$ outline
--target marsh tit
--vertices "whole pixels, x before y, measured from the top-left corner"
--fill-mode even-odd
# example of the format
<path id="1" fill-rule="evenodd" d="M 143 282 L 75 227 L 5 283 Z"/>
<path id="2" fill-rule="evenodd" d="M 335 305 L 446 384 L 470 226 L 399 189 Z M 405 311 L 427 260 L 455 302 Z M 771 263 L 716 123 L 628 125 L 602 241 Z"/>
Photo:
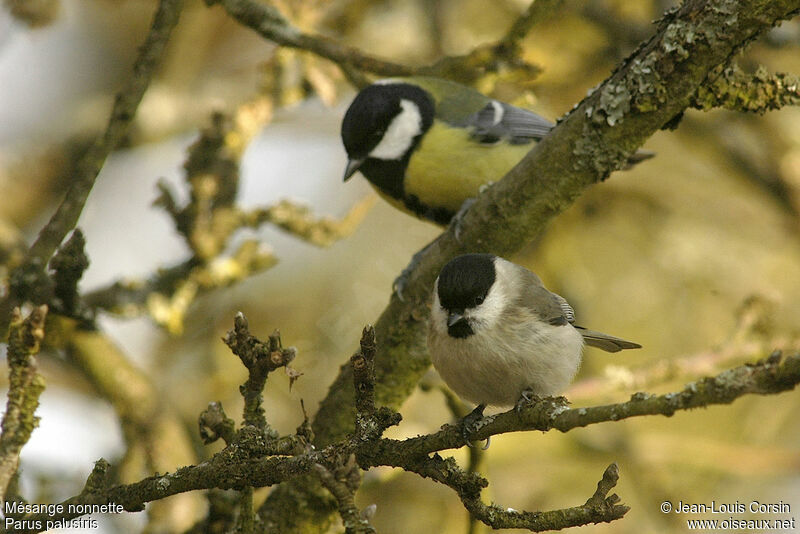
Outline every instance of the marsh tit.
<path id="1" fill-rule="evenodd" d="M 491 254 L 467 254 L 455 258 L 445 265 L 435 283 L 427 340 L 432 362 L 447 385 L 463 399 L 479 405 L 479 412 L 486 405 L 509 406 L 528 401 L 534 396 L 548 396 L 560 394 L 571 382 L 579 367 L 584 344 L 610 352 L 638 348 L 642 345 L 574 325 L 574 311 L 564 298 L 546 289 L 537 275 L 523 267 Z"/>
<path id="2" fill-rule="evenodd" d="M 533 112 L 490 98 L 464 85 L 437 78 L 419 76 L 378 81 L 360 91 L 351 104 L 342 121 L 341 135 L 348 157 L 344 181 L 360 170 L 382 197 L 399 209 L 442 226 L 447 225 L 469 199 L 476 197 L 482 187 L 500 179 L 523 158 L 533 145 L 549 133 L 554 124 Z M 639 151 L 630 158 L 629 163 L 633 164 L 653 156 L 649 151 Z"/>

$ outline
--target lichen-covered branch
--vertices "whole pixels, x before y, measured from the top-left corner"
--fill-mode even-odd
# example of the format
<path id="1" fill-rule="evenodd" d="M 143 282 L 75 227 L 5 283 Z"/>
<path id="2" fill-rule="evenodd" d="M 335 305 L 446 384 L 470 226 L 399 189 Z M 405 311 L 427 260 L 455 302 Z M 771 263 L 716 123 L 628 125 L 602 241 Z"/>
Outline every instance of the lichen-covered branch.
<path id="1" fill-rule="evenodd" d="M 246 211 L 240 211 L 237 215 L 238 226 L 256 228 L 268 222 L 294 236 L 320 247 L 326 247 L 352 234 L 361 222 L 374 203 L 376 197 L 368 196 L 361 201 L 357 203 L 340 219 L 328 217 L 316 217 L 307 206 L 297 204 L 291 201 L 284 199 L 272 206 Z"/>
<path id="2" fill-rule="evenodd" d="M 559 529 L 584 524 L 615 520 L 628 512 L 616 495 L 607 495 L 617 482 L 618 475 L 615 464 L 607 469 L 595 493 L 584 505 L 546 512 L 520 512 L 482 503 L 480 493 L 489 483 L 479 475 L 462 470 L 452 458 L 442 459 L 437 451 L 464 446 L 463 437 L 459 428 L 450 424 L 434 434 L 399 440 L 381 438 L 379 432 L 359 439 L 344 438 L 322 449 L 297 446 L 278 451 L 263 439 L 263 433 L 249 425 L 243 427 L 223 450 L 201 464 L 182 468 L 170 474 L 152 476 L 133 484 L 108 487 L 106 483 L 88 484 L 80 494 L 61 504 L 101 504 L 109 502 L 120 504 L 128 511 L 140 511 L 145 503 L 172 495 L 200 489 L 241 489 L 270 486 L 291 479 L 300 478 L 308 483 L 310 473 L 335 496 L 334 501 L 353 532 L 370 532 L 368 525 L 351 500 L 359 479 L 356 463 L 363 469 L 379 466 L 399 467 L 444 484 L 455 490 L 469 512 L 493 528 L 524 528 L 535 531 Z M 630 401 L 610 405 L 568 409 L 565 399 L 545 399 L 533 405 L 488 417 L 485 423 L 473 436 L 479 439 L 506 432 L 534 430 L 545 431 L 555 429 L 565 432 L 570 429 L 642 415 L 672 415 L 677 411 L 718 404 L 726 404 L 746 394 L 774 394 L 793 389 L 800 381 L 800 354 L 783 359 L 774 355 L 762 361 L 736 368 L 689 384 L 678 392 L 664 395 L 634 394 Z M 33 521 L 43 519 L 43 515 L 29 514 L 18 518 Z M 226 418 L 223 412 L 218 419 L 224 422 Z M 67 513 L 62 518 L 78 517 Z M 325 500 L 314 500 L 319 505 Z"/>
<path id="3" fill-rule="evenodd" d="M 483 193 L 461 221 L 460 239 L 456 240 L 452 231 L 445 232 L 421 256 L 416 268 L 410 275 L 404 291 L 405 301 L 394 296 L 375 326 L 380 351 L 376 366 L 377 381 L 376 401 L 395 408 L 408 396 L 429 366 L 424 335 L 428 311 L 427 306 L 435 277 L 448 259 L 463 252 L 490 252 L 504 256 L 512 254 L 537 235 L 553 217 L 565 209 L 589 186 L 605 178 L 618 167 L 653 133 L 690 104 L 692 96 L 713 70 L 753 39 L 781 20 L 793 16 L 800 8 L 800 1 L 732 0 L 710 4 L 700 1 L 690 1 L 661 20 L 653 37 L 636 51 L 588 97 L 578 105 L 503 179 Z M 352 398 L 347 392 L 351 378 L 349 367 L 343 367 L 343 372 L 333 384 L 314 421 L 314 429 L 318 442 L 323 444 L 342 436 L 351 428 Z"/>
<path id="4" fill-rule="evenodd" d="M 40 344 L 44 336 L 44 324 L 48 309 L 43 305 L 33 309 L 28 317 L 23 319 L 19 308 L 15 309 L 11 320 L 7 356 L 9 368 L 9 388 L 5 413 L 2 418 L 0 440 L 0 502 L 5 502 L 9 484 L 18 471 L 20 450 L 26 444 L 38 422 L 35 412 L 39 403 L 39 398 L 45 387 L 44 378 L 38 373 L 35 356 L 39 351 Z"/>
<path id="5" fill-rule="evenodd" d="M 235 437 L 235 422 L 226 415 L 220 402 L 211 402 L 207 408 L 199 416 L 198 421 L 199 433 L 204 444 L 209 444 L 221 438 L 225 441 L 226 445 L 232 443 Z"/>
<path id="6" fill-rule="evenodd" d="M 408 397 L 430 365 L 425 340 L 428 306 L 434 280 L 445 263 L 454 256 L 468 252 L 487 252 L 509 257 L 537 236 L 554 217 L 570 206 L 586 188 L 607 178 L 613 170 L 620 168 L 649 137 L 690 106 L 697 89 L 708 82 L 719 65 L 728 63 L 742 48 L 781 21 L 800 13 L 800 0 L 687 0 L 680 7 L 670 11 L 658 22 L 651 38 L 641 44 L 608 78 L 558 122 L 557 126 L 520 161 L 504 178 L 482 193 L 460 222 L 459 240 L 450 228 L 422 253 L 404 288 L 404 301 L 394 295 L 374 326 L 380 352 L 376 360 L 376 403 L 396 409 Z M 353 370 L 343 365 L 312 423 L 317 446 L 323 446 L 342 438 L 352 430 L 353 397 L 349 389 Z M 278 489 L 272 493 L 258 512 L 264 517 L 293 505 L 302 488 Z M 308 527 L 299 511 L 294 515 L 298 531 Z"/>
<path id="7" fill-rule="evenodd" d="M 786 106 L 800 104 L 800 77 L 785 73 L 769 73 L 762 65 L 752 74 L 745 73 L 736 63 L 716 68 L 717 76 L 711 78 L 710 82 L 700 87 L 692 101 L 692 107 L 704 110 L 708 110 L 719 107 L 735 111 L 755 112 L 760 114 Z"/>
<path id="8" fill-rule="evenodd" d="M 406 469 L 449 486 L 456 490 L 464 506 L 472 516 L 494 529 L 525 529 L 535 532 L 557 530 L 596 523 L 609 522 L 622 518 L 630 508 L 619 503 L 619 498 L 616 494 L 608 495 L 609 491 L 616 485 L 619 475 L 616 464 L 611 464 L 605 471 L 602 478 L 598 483 L 596 492 L 583 505 L 557 510 L 532 512 L 503 508 L 495 504 L 487 505 L 480 498 L 480 492 L 489 483 L 475 473 L 467 473 L 456 466 L 452 458 L 444 459 L 435 454 L 432 458 L 425 458 L 417 463 L 402 466 Z"/>
<path id="9" fill-rule="evenodd" d="M 51 346 L 64 350 L 70 362 L 80 370 L 101 397 L 110 403 L 119 419 L 127 448 L 127 454 L 115 471 L 119 481 L 128 482 L 140 479 L 146 473 L 170 471 L 177 466 L 193 464 L 197 458 L 189 435 L 178 416 L 164 400 L 163 395 L 144 372 L 132 364 L 129 357 L 101 331 L 83 328 L 78 321 L 53 314 L 48 322 L 49 327 L 47 341 Z M 183 522 L 195 520 L 193 515 L 199 514 L 202 504 L 200 496 L 188 494 L 180 497 L 180 502 L 154 503 L 149 514 L 150 522 L 159 524 L 161 528 L 182 529 L 188 526 Z M 181 506 L 183 513 L 177 516 L 165 512 L 172 506 Z"/>
<path id="10" fill-rule="evenodd" d="M 355 396 L 355 439 L 365 441 L 377 439 L 389 427 L 399 424 L 401 418 L 400 414 L 386 407 L 376 409 L 374 396 L 375 384 L 375 372 L 374 367 L 377 350 L 374 328 L 370 325 L 363 330 L 359 351 L 351 357 L 350 362 L 353 369 Z"/>
<path id="11" fill-rule="evenodd" d="M 527 430 L 548 431 L 555 429 L 564 432 L 588 425 L 648 415 L 671 416 L 677 411 L 728 403 L 748 394 L 769 395 L 794 389 L 800 382 L 800 353 L 783 358 L 776 353 L 754 364 L 746 364 L 723 372 L 713 377 L 704 378 L 686 385 L 681 391 L 660 395 L 636 393 L 627 402 L 591 407 L 570 408 L 563 397 L 547 399 L 523 408 L 485 417 L 480 429 L 471 435 L 471 439 L 485 439 L 490 436 L 508 432 Z M 374 448 L 375 457 L 366 446 L 359 451 L 370 464 L 380 465 L 394 457 L 411 454 L 424 455 L 443 450 L 462 447 L 465 443 L 459 425 L 449 425 L 436 433 L 398 441 L 384 440 Z"/>
<path id="12" fill-rule="evenodd" d="M 234 328 L 228 332 L 223 340 L 248 370 L 248 380 L 241 386 L 240 390 L 245 402 L 244 413 L 244 423 L 259 429 L 263 429 L 269 434 L 269 429 L 262 406 L 262 393 L 269 373 L 281 367 L 287 366 L 297 356 L 295 347 L 283 348 L 278 330 L 270 335 L 267 343 L 262 342 L 250 334 L 245 316 L 240 311 L 234 318 Z"/>
<path id="13" fill-rule="evenodd" d="M 315 464 L 315 471 L 322 484 L 333 496 L 336 500 L 339 512 L 345 527 L 346 534 L 375 534 L 375 529 L 370 525 L 368 520 L 355 505 L 355 493 L 360 485 L 361 479 L 355 455 L 350 454 L 345 461 L 340 460 L 331 466 L 327 466 L 320 464 Z"/>

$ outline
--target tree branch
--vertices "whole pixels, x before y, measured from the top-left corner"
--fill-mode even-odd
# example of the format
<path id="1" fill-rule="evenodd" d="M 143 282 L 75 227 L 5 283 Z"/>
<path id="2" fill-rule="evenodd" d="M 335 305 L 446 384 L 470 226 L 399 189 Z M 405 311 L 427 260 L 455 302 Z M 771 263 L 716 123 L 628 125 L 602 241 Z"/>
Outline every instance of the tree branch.
<path id="1" fill-rule="evenodd" d="M 525 12 L 519 17 L 515 21 L 504 36 L 497 43 L 495 47 L 500 50 L 506 50 L 507 54 L 517 55 L 519 51 L 520 43 L 527 35 L 534 26 L 542 22 L 554 14 L 557 9 L 561 6 L 564 0 L 532 0 Z"/>
<path id="2" fill-rule="evenodd" d="M 612 171 L 622 167 L 645 140 L 688 107 L 699 87 L 712 81 L 718 64 L 726 64 L 747 44 L 779 22 L 792 17 L 800 11 L 799 0 L 688 0 L 679 8 L 667 13 L 658 23 L 653 36 L 641 45 L 603 82 L 579 104 L 501 180 L 483 192 L 461 221 L 458 241 L 451 228 L 432 243 L 419 258 L 405 285 L 403 302 L 395 294 L 375 325 L 380 352 L 376 360 L 376 402 L 395 409 L 408 397 L 430 365 L 424 338 L 432 284 L 444 264 L 454 256 L 468 252 L 489 252 L 502 256 L 512 255 L 540 233 L 553 218 L 571 205 L 586 188 L 607 178 Z M 352 380 L 351 367 L 345 364 L 321 404 L 312 425 L 318 447 L 331 443 L 352 431 L 353 397 L 348 388 Z M 259 511 L 262 518 L 290 506 L 300 488 L 274 490 Z M 299 513 L 293 515 L 299 528 L 304 520 Z"/>
<path id="3" fill-rule="evenodd" d="M 585 188 L 604 179 L 624 162 L 646 139 L 687 106 L 697 89 L 719 63 L 724 63 L 747 43 L 779 21 L 792 16 L 800 9 L 800 1 L 779 1 L 757 0 L 716 2 L 713 6 L 700 0 L 693 0 L 661 21 L 655 35 L 628 58 L 615 73 L 579 104 L 503 179 L 483 193 L 461 221 L 460 240 L 456 240 L 451 229 L 440 236 L 424 253 L 408 280 L 402 302 L 395 294 L 375 326 L 380 353 L 376 361 L 376 401 L 395 408 L 408 396 L 429 366 L 424 335 L 432 285 L 441 268 L 450 258 L 465 252 L 490 252 L 504 256 L 511 255 L 540 233 L 549 221 L 573 202 Z M 351 429 L 352 398 L 346 391 L 351 378 L 349 366 L 344 366 L 321 405 L 313 424 L 318 443 L 323 444 L 342 436 Z"/>
<path id="4" fill-rule="evenodd" d="M 185 492 L 201 489 L 239 489 L 269 486 L 313 471 L 335 495 L 340 509 L 361 528 L 369 527 L 356 514 L 350 497 L 357 483 L 353 455 L 362 469 L 378 466 L 399 467 L 444 484 L 455 490 L 469 512 L 492 528 L 524 528 L 535 531 L 560 529 L 584 524 L 616 520 L 628 512 L 616 495 L 607 495 L 617 482 L 618 474 L 614 463 L 607 469 L 595 493 L 584 505 L 545 512 L 520 512 L 482 503 L 480 493 L 489 483 L 477 474 L 467 472 L 458 467 L 453 458 L 442 459 L 438 451 L 464 446 L 463 437 L 458 425 L 448 425 L 434 434 L 399 440 L 380 438 L 378 434 L 362 440 L 345 438 L 323 449 L 299 448 L 278 452 L 253 433 L 240 433 L 226 448 L 201 464 L 182 468 L 170 474 L 152 476 L 133 484 L 108 487 L 98 483 L 88 484 L 80 494 L 61 503 L 66 510 L 69 505 L 117 503 L 129 511 L 140 511 L 146 502 Z M 486 423 L 472 436 L 478 439 L 509 432 L 556 429 L 562 432 L 594 424 L 647 415 L 672 416 L 675 412 L 719 404 L 727 404 L 747 394 L 776 394 L 793 389 L 800 381 L 800 353 L 783 359 L 775 355 L 754 364 L 745 365 L 688 384 L 680 391 L 663 395 L 635 394 L 626 402 L 601 406 L 568 408 L 564 398 L 546 399 L 524 408 L 486 417 Z M 32 521 L 75 518 L 83 514 L 66 512 L 62 515 L 28 514 L 18 518 Z"/>
<path id="5" fill-rule="evenodd" d="M 243 25 L 250 28 L 267 39 L 285 47 L 306 50 L 339 64 L 347 65 L 352 68 L 385 76 L 406 76 L 415 73 L 413 68 L 368 55 L 355 48 L 346 46 L 324 36 L 304 33 L 292 25 L 274 6 L 255 2 L 251 0 L 205 0 L 207 5 L 219 4 L 235 19 Z"/>
<path id="6" fill-rule="evenodd" d="M 267 434 L 271 433 L 262 406 L 262 393 L 269 373 L 279 368 L 288 366 L 296 356 L 296 349 L 292 347 L 284 349 L 281 344 L 280 335 L 277 330 L 270 336 L 267 343 L 262 342 L 250 334 L 245 316 L 240 311 L 235 317 L 233 330 L 229 331 L 223 340 L 233 353 L 237 355 L 248 371 L 248 380 L 241 386 L 240 390 L 245 402 L 244 411 L 244 424 L 263 430 Z"/>
<path id="7" fill-rule="evenodd" d="M 692 108 L 707 110 L 717 107 L 735 111 L 755 112 L 760 114 L 786 106 L 800 104 L 800 79 L 795 75 L 784 73 L 771 74 L 761 65 L 754 74 L 746 74 L 736 63 L 716 68 L 718 76 L 709 83 L 700 87 L 692 100 Z"/>
<path id="8" fill-rule="evenodd" d="M 233 18 L 269 40 L 285 47 L 305 50 L 334 62 L 341 67 L 344 73 L 358 86 L 366 85 L 367 81 L 360 73 L 367 72 L 383 76 L 395 77 L 417 75 L 428 75 L 455 78 L 466 81 L 477 78 L 488 70 L 499 70 L 498 58 L 531 76 L 539 72 L 539 68 L 520 59 L 516 53 L 518 42 L 533 26 L 554 9 L 560 0 L 538 0 L 518 19 L 503 39 L 497 43 L 479 46 L 467 55 L 446 57 L 429 66 L 407 66 L 369 55 L 356 48 L 343 45 L 325 36 L 305 33 L 293 26 L 275 7 L 250 0 L 205 0 L 208 5 L 220 4 Z"/>
<path id="9" fill-rule="evenodd" d="M 480 428 L 469 437 L 475 440 L 482 440 L 494 435 L 510 432 L 533 430 L 545 432 L 555 429 L 564 432 L 589 425 L 648 415 L 672 416 L 675 412 L 719 404 L 729 404 L 740 397 L 750 394 L 767 395 L 793 390 L 800 381 L 800 354 L 781 358 L 780 353 L 776 353 L 754 364 L 746 364 L 723 372 L 715 376 L 689 383 L 681 391 L 659 395 L 635 392 L 627 402 L 592 407 L 568 408 L 566 400 L 562 397 L 542 401 L 523 408 L 485 417 Z M 463 447 L 464 443 L 463 433 L 458 425 L 447 425 L 437 433 L 396 441 L 385 439 L 376 444 L 362 447 L 360 451 L 367 465 L 384 465 L 393 458 L 425 455 L 444 450 Z"/>
<path id="10" fill-rule="evenodd" d="M 184 0 L 160 0 L 152 25 L 133 67 L 133 74 L 117 94 L 106 129 L 102 136 L 98 137 L 78 163 L 69 188 L 63 200 L 49 221 L 43 228 L 30 248 L 22 265 L 16 269 L 16 273 L 23 273 L 32 269 L 42 271 L 61 242 L 75 226 L 97 177 L 107 158 L 124 137 L 135 115 L 142 98 L 160 61 L 172 31 L 177 24 Z M 4 333 L 8 323 L 10 310 L 24 299 L 24 288 L 13 288 L 0 305 L 0 331 Z M 21 278 L 12 276 L 12 280 Z"/>
<path id="11" fill-rule="evenodd" d="M 34 308 L 27 318 L 23 319 L 19 308 L 15 309 L 11 321 L 7 356 L 9 368 L 9 388 L 5 413 L 2 419 L 0 439 L 0 502 L 5 502 L 9 484 L 18 471 L 20 450 L 26 444 L 38 422 L 38 418 L 34 415 L 39 403 L 39 398 L 45 387 L 44 378 L 38 373 L 35 356 L 39 351 L 40 344 L 44 336 L 44 323 L 48 310 L 47 305 Z"/>

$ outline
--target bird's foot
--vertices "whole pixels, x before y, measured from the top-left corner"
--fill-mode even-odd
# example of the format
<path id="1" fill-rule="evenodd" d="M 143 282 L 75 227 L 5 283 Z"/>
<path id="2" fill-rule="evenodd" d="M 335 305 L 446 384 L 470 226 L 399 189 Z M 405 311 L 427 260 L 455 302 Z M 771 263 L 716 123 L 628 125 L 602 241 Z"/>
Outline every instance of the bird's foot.
<path id="1" fill-rule="evenodd" d="M 414 254 L 408 265 L 403 270 L 399 276 L 394 280 L 392 288 L 397 295 L 400 301 L 404 301 L 404 291 L 407 285 L 410 275 L 419 263 L 422 256 L 432 244 L 431 242 L 421 250 Z"/>
<path id="2" fill-rule="evenodd" d="M 567 398 L 562 396 L 545 396 L 535 395 L 531 389 L 524 389 L 521 393 L 520 397 L 515 405 L 515 411 L 518 415 L 526 408 L 532 406 L 537 406 L 551 414 L 554 414 L 561 410 L 568 408 L 569 402 Z"/>
<path id="3" fill-rule="evenodd" d="M 480 404 L 463 418 L 460 423 L 462 436 L 465 442 L 469 447 L 473 447 L 471 436 L 488 423 L 485 419 L 483 413 L 486 406 L 485 404 Z M 487 438 L 482 450 L 488 449 L 490 442 L 490 438 Z"/>
<path id="4" fill-rule="evenodd" d="M 463 219 L 469 209 L 477 200 L 477 198 L 467 198 L 453 217 L 450 223 L 453 227 L 454 231 L 454 236 L 457 242 L 461 243 L 461 235 Z"/>
<path id="5" fill-rule="evenodd" d="M 518 415 L 525 407 L 536 404 L 544 399 L 544 398 L 538 395 L 535 395 L 531 389 L 526 389 L 521 392 L 520 397 L 517 401 L 515 405 L 515 411 Z"/>

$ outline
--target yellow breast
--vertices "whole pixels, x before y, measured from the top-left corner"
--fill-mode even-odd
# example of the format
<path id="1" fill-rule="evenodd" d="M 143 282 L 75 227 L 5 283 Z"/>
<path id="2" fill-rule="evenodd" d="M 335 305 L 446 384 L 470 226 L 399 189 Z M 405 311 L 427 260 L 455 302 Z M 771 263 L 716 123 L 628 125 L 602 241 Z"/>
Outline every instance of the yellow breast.
<path id="1" fill-rule="evenodd" d="M 481 186 L 500 179 L 533 147 L 533 143 L 521 145 L 512 145 L 504 142 L 483 146 L 470 139 L 469 131 L 436 121 L 423 138 L 420 145 L 412 156 L 405 177 L 405 190 L 407 194 L 416 194 L 419 198 L 420 202 L 428 206 L 443 207 L 454 212 L 458 210 L 466 199 L 477 196 Z"/>

